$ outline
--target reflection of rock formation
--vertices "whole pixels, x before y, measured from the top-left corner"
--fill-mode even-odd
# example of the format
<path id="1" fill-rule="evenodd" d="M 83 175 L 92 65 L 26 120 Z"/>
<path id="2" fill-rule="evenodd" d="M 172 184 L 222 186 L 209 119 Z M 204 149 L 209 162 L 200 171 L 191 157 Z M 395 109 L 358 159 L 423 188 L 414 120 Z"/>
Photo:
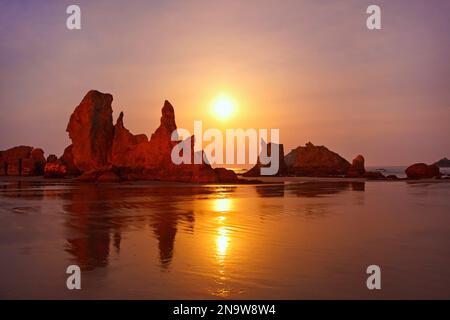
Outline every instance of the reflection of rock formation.
<path id="1" fill-rule="evenodd" d="M 285 185 L 283 184 L 276 184 L 272 185 L 255 186 L 256 188 L 257 194 L 261 197 L 284 197 Z"/>
<path id="2" fill-rule="evenodd" d="M 0 184 L 0 190 L 2 193 L 2 197 L 15 198 L 20 198 L 30 200 L 39 200 L 43 198 L 42 194 L 38 192 L 30 192 L 30 188 L 34 188 L 40 185 L 38 182 L 29 181 L 25 180 L 12 180 L 5 184 Z"/>
<path id="3" fill-rule="evenodd" d="M 263 201 L 259 202 L 260 209 L 259 213 L 261 220 L 265 220 L 267 216 L 272 216 L 289 212 L 289 213 L 301 216 L 305 218 L 319 218 L 324 217 L 330 212 L 329 208 L 333 201 L 321 200 L 317 198 L 322 197 L 333 197 L 349 191 L 365 191 L 365 182 L 355 182 L 345 181 L 341 182 L 333 181 L 328 181 L 324 182 L 320 181 L 312 182 L 284 184 L 255 186 L 257 195 L 261 197 L 275 197 L 284 198 L 279 200 L 273 199 L 270 201 Z M 364 202 L 364 194 L 352 196 L 353 204 L 357 205 Z"/>
<path id="4" fill-rule="evenodd" d="M 284 197 L 286 191 L 299 197 L 315 197 L 336 194 L 341 192 L 350 190 L 357 191 L 365 191 L 365 182 L 329 181 L 330 182 L 314 181 L 309 182 L 299 183 L 255 186 L 257 193 L 260 197 Z"/>
<path id="5" fill-rule="evenodd" d="M 68 202 L 64 207 L 68 214 L 66 224 L 69 229 L 69 234 L 67 238 L 68 245 L 66 251 L 73 255 L 80 267 L 86 270 L 107 266 L 110 252 L 111 235 L 115 235 L 113 244 L 118 251 L 120 248 L 120 231 L 122 223 L 122 217 L 114 215 L 114 211 L 113 200 L 119 195 L 104 188 L 100 189 L 92 185 L 81 185 L 68 193 L 61 194 Z"/>
<path id="6" fill-rule="evenodd" d="M 170 213 L 166 215 L 162 213 L 157 215 L 151 224 L 156 238 L 157 238 L 159 251 L 160 261 L 163 268 L 167 268 L 169 265 L 173 257 L 174 246 L 175 238 L 177 230 L 177 219 L 176 214 Z"/>
<path id="7" fill-rule="evenodd" d="M 365 191 L 365 182 L 350 182 L 352 190 L 355 191 Z"/>
<path id="8" fill-rule="evenodd" d="M 161 265 L 165 269 L 167 269 L 173 257 L 174 251 L 175 238 L 177 231 L 178 219 L 183 218 L 190 224 L 189 228 L 193 231 L 194 214 L 192 210 L 180 216 L 178 215 L 176 207 L 165 207 L 165 211 L 160 211 L 155 214 L 150 221 L 150 225 L 152 228 L 155 236 L 158 241 L 159 254 Z"/>
<path id="9" fill-rule="evenodd" d="M 107 266 L 112 247 L 119 253 L 121 248 L 122 234 L 128 227 L 143 228 L 148 224 L 152 229 L 154 235 L 158 242 L 159 255 L 162 268 L 167 269 L 173 257 L 175 240 L 176 235 L 180 222 L 184 222 L 187 232 L 193 232 L 195 218 L 192 210 L 182 208 L 177 202 L 185 203 L 186 199 L 190 199 L 198 195 L 203 196 L 217 191 L 213 188 L 193 186 L 155 185 L 134 186 L 130 188 L 126 186 L 99 186 L 87 184 L 79 184 L 70 192 L 59 193 L 58 196 L 63 198 L 66 202 L 63 208 L 67 211 L 66 224 L 68 233 L 66 251 L 70 253 L 81 267 L 86 270 Z"/>
<path id="10" fill-rule="evenodd" d="M 300 197 L 317 197 L 336 194 L 345 191 L 351 190 L 360 191 L 364 191 L 364 182 L 346 182 L 348 181 L 336 182 L 332 181 L 326 182 L 314 182 L 312 181 L 304 183 L 292 185 L 288 185 L 287 188 L 290 192 Z"/>
<path id="11" fill-rule="evenodd" d="M 51 184 L 28 180 L 26 181 L 17 180 L 0 185 L 0 197 L 5 198 L 14 198 L 30 200 L 57 199 L 61 200 L 64 213 L 64 224 L 66 228 L 66 244 L 65 249 L 83 270 L 92 270 L 99 267 L 106 267 L 110 259 L 110 255 L 124 250 L 123 235 L 129 229 L 138 229 L 145 230 L 150 226 L 152 235 L 157 239 L 161 266 L 164 270 L 169 267 L 174 254 L 175 239 L 177 231 L 181 228 L 185 232 L 193 234 L 194 230 L 195 217 L 192 205 L 194 199 L 209 199 L 218 195 L 225 196 L 237 190 L 235 186 L 208 186 L 173 184 L 169 183 L 165 184 L 102 185 L 88 184 L 77 184 L 57 182 Z M 37 208 L 27 206 L 15 207 L 16 201 L 10 201 L 5 207 L 16 213 L 36 212 Z M 222 204 L 219 211 L 225 209 Z"/>

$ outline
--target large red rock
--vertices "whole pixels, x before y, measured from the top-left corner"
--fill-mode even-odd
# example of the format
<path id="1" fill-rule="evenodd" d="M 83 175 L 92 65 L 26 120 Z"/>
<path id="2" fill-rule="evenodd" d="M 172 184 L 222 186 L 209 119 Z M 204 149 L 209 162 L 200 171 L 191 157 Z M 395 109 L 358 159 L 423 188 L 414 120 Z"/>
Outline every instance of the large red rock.
<path id="1" fill-rule="evenodd" d="M 113 100 L 112 95 L 102 93 L 91 89 L 86 95 L 71 116 L 66 130 L 69 134 L 72 141 L 72 149 L 73 161 L 76 167 L 82 172 L 100 168 L 110 164 L 111 158 L 111 150 L 114 133 L 114 129 L 112 117 L 112 109 L 111 104 Z"/>
<path id="2" fill-rule="evenodd" d="M 408 167 L 405 171 L 406 174 L 408 178 L 413 179 L 420 179 L 429 178 L 440 177 L 441 175 L 439 167 L 436 165 L 428 165 L 424 163 L 417 163 Z"/>
<path id="3" fill-rule="evenodd" d="M 235 173 L 229 170 L 215 170 L 208 163 L 175 165 L 172 161 L 171 154 L 173 147 L 180 142 L 176 136 L 173 142 L 171 138 L 176 128 L 174 107 L 168 101 L 164 102 L 160 124 L 149 140 L 146 135 L 134 135 L 125 128 L 123 120 L 124 114 L 120 114 L 115 125 L 112 125 L 112 96 L 95 91 L 90 91 L 72 114 L 67 130 L 72 141 L 72 146 L 59 161 L 64 164 L 71 161 L 74 167 L 81 173 L 79 180 L 86 181 L 117 181 L 116 176 L 122 180 L 152 180 L 194 182 L 199 183 L 238 181 Z M 192 139 L 186 142 L 193 144 Z"/>
<path id="4" fill-rule="evenodd" d="M 303 147 L 301 146 L 293 150 L 288 154 L 286 155 L 285 160 L 289 174 L 300 176 L 338 176 L 347 174 L 347 173 L 351 166 L 349 162 L 336 153 L 331 151 L 324 146 L 316 146 L 309 142 Z"/>

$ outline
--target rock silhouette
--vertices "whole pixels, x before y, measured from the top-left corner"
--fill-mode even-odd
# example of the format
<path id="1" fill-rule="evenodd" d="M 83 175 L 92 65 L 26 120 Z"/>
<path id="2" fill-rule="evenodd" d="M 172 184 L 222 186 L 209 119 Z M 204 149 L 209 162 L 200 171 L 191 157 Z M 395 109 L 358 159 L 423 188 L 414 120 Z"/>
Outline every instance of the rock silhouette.
<path id="1" fill-rule="evenodd" d="M 417 163 L 408 167 L 405 171 L 406 174 L 408 178 L 413 179 L 419 179 L 441 177 L 440 168 L 436 165 L 428 165 L 424 163 Z"/>
<path id="2" fill-rule="evenodd" d="M 365 164 L 365 160 L 363 156 L 361 155 L 359 155 L 353 159 L 352 164 L 347 173 L 347 176 L 350 177 L 358 177 L 363 176 L 366 172 L 364 162 Z"/>
<path id="3" fill-rule="evenodd" d="M 338 154 L 329 150 L 329 149 L 324 146 L 315 146 L 309 141 L 304 147 L 300 146 L 288 153 L 284 159 L 286 164 L 288 173 L 292 175 L 301 176 L 333 176 L 346 175 L 352 165 L 349 162 Z"/>
<path id="4" fill-rule="evenodd" d="M 278 144 L 278 165 L 279 165 L 277 173 L 273 176 L 283 176 L 287 174 L 287 169 L 286 164 L 284 158 L 285 158 L 284 153 L 284 148 L 283 144 Z M 242 175 L 248 177 L 256 177 L 261 176 L 261 167 L 270 167 L 270 164 L 265 165 L 261 163 L 261 154 L 258 158 L 256 165 Z M 271 157 L 272 153 L 272 149 L 277 149 L 274 147 L 275 143 L 265 143 L 265 141 L 262 141 L 262 149 L 263 147 L 262 153 L 266 154 L 267 156 Z"/>
<path id="5" fill-rule="evenodd" d="M 67 148 L 60 162 L 81 173 L 79 180 L 112 182 L 120 180 L 152 180 L 209 183 L 218 182 L 237 182 L 237 177 L 232 171 L 224 169 L 214 169 L 204 161 L 198 164 L 183 164 L 177 165 L 172 162 L 171 153 L 174 146 L 180 142 L 174 133 L 175 141 L 172 141 L 172 135 L 176 128 L 174 107 L 166 100 L 163 105 L 160 125 L 148 140 L 146 135 L 133 135 L 124 125 L 124 116 L 121 112 L 114 126 L 112 120 L 112 96 L 91 89 L 76 108 L 70 118 L 67 130 L 72 141 L 72 145 Z M 183 142 L 193 145 L 194 138 L 192 137 Z M 190 160 L 194 159 L 193 152 Z M 203 158 L 203 152 L 199 155 Z"/>

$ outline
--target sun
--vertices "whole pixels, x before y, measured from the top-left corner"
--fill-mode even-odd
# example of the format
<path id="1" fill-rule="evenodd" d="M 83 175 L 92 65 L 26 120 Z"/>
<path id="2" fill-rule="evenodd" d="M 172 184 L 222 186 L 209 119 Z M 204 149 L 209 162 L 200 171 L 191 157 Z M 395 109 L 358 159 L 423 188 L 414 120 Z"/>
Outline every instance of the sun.
<path id="1" fill-rule="evenodd" d="M 213 113 L 215 117 L 221 120 L 225 120 L 231 117 L 235 111 L 235 103 L 233 99 L 228 96 L 222 95 L 220 96 L 214 100 L 213 105 Z"/>

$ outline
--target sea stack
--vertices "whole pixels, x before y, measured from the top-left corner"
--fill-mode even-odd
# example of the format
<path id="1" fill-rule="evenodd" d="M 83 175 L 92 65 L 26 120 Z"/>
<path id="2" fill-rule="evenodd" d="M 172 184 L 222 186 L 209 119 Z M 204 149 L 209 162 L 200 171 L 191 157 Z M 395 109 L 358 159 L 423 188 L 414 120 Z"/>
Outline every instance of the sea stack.
<path id="1" fill-rule="evenodd" d="M 294 149 L 285 157 L 285 162 L 287 166 L 287 170 L 289 174 L 297 176 L 342 176 L 346 175 L 351 166 L 349 162 L 338 154 L 329 150 L 329 149 L 324 146 L 316 146 L 309 142 L 305 146 L 301 146 Z"/>
<path id="2" fill-rule="evenodd" d="M 115 125 L 113 125 L 111 104 L 113 100 L 112 95 L 91 90 L 86 95 L 71 116 L 67 128 L 72 144 L 66 148 L 64 155 L 57 161 L 72 171 L 81 173 L 79 180 L 113 182 L 121 180 L 155 180 L 203 183 L 236 182 L 238 178 L 233 171 L 224 169 L 214 169 L 208 164 L 204 162 L 199 164 L 174 164 L 171 159 L 171 152 L 174 146 L 182 141 L 172 141 L 172 132 L 176 130 L 175 113 L 173 106 L 166 100 L 161 110 L 161 117 L 160 124 L 149 140 L 145 134 L 133 135 L 124 125 L 124 114 L 121 112 Z M 194 136 L 183 142 L 193 144 Z"/>

